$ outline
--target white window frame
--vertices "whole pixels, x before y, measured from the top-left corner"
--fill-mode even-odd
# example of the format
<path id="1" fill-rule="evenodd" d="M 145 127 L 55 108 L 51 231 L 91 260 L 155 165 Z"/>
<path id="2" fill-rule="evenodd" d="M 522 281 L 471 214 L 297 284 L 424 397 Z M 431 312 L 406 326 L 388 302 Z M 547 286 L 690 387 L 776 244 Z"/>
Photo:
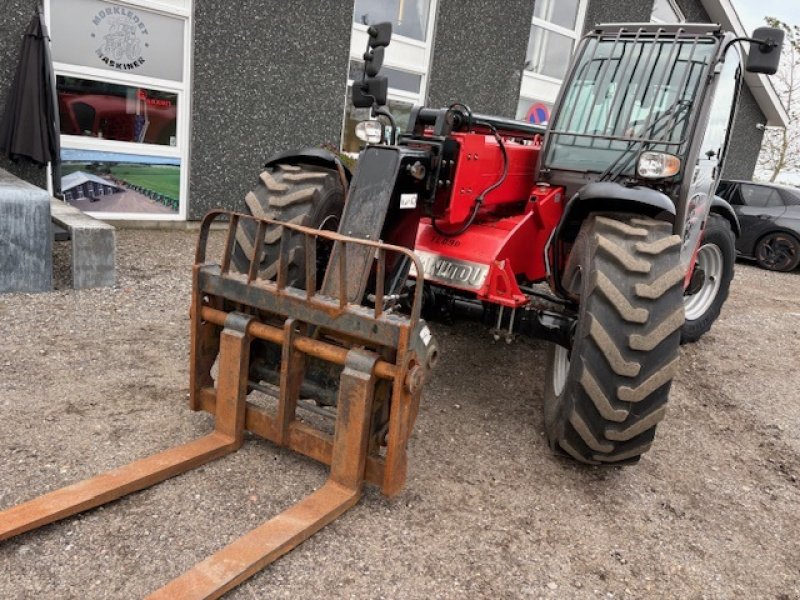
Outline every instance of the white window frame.
<path id="1" fill-rule="evenodd" d="M 525 100 L 545 102 L 550 104 L 554 103 L 563 80 L 561 79 L 537 73 L 531 70 L 523 69 L 520 91 L 520 100 Z M 588 3 L 588 0 L 579 0 L 574 28 L 566 28 L 540 18 L 533 16 L 531 20 L 531 28 L 535 26 L 571 38 L 573 42 L 573 49 L 577 47 L 578 42 L 582 36 Z"/>
<path id="2" fill-rule="evenodd" d="M 178 17 L 184 19 L 183 78 L 181 82 L 70 64 L 54 61 L 53 65 L 56 77 L 61 75 L 168 92 L 177 94 L 176 146 L 169 146 L 110 140 L 84 136 L 61 135 L 61 149 L 81 150 L 176 158 L 180 160 L 179 205 L 178 214 L 150 213 L 101 212 L 86 211 L 87 215 L 106 221 L 124 220 L 155 221 L 185 221 L 187 217 L 189 192 L 191 118 L 192 62 L 193 38 L 192 0 L 112 0 L 118 4 L 143 9 L 170 17 Z M 50 31 L 51 3 L 59 0 L 44 0 L 46 25 Z M 48 177 L 48 191 L 52 194 L 52 177 Z"/>
<path id="3" fill-rule="evenodd" d="M 405 36 L 393 34 L 390 44 L 385 50 L 384 66 L 404 71 L 421 76 L 419 93 L 415 93 L 391 87 L 391 79 L 389 83 L 388 99 L 415 105 L 424 104 L 427 97 L 428 77 L 431 62 L 437 12 L 439 0 L 430 0 L 425 42 Z M 351 31 L 350 52 L 349 61 L 355 61 L 363 62 L 363 56 L 367 47 L 368 35 L 368 26 L 353 21 Z M 348 77 L 345 92 L 345 99 L 342 123 L 342 132 L 340 144 L 344 139 L 348 108 L 347 103 L 347 91 L 354 82 L 349 75 L 349 62 L 348 63 Z"/>
<path id="4" fill-rule="evenodd" d="M 683 12 L 675 0 L 664 0 L 669 6 L 675 15 L 677 19 L 680 23 L 686 22 L 686 18 Z M 654 0 L 651 9 L 651 22 L 656 23 L 663 24 L 667 24 L 668 22 L 658 19 L 652 16 L 652 12 L 655 6 L 655 0 Z"/>

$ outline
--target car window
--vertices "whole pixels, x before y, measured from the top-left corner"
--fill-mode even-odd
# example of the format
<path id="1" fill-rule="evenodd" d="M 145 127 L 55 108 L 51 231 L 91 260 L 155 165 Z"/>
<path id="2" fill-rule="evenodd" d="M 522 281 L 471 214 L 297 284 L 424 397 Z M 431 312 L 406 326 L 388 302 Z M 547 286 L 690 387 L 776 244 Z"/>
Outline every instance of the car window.
<path id="1" fill-rule="evenodd" d="M 800 190 L 796 191 L 783 189 L 781 193 L 785 206 L 800 206 Z"/>
<path id="2" fill-rule="evenodd" d="M 777 191 L 768 187 L 742 184 L 740 191 L 741 199 L 745 205 L 752 207 L 759 208 L 778 207 L 783 206 L 783 202 Z"/>
<path id="3" fill-rule="evenodd" d="M 720 181 L 717 188 L 716 195 L 717 195 L 723 198 L 728 199 L 730 195 L 731 188 L 733 184 L 730 182 L 724 181 Z"/>

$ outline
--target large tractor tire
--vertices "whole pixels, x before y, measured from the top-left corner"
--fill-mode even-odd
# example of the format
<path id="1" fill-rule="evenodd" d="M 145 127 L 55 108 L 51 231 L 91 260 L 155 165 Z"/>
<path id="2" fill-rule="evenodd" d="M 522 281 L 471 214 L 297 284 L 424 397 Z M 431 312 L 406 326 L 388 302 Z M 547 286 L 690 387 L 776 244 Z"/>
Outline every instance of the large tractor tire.
<path id="1" fill-rule="evenodd" d="M 244 197 L 247 211 L 254 216 L 270 218 L 278 221 L 301 225 L 316 229 L 337 231 L 344 204 L 344 192 L 339 174 L 333 170 L 315 166 L 279 164 L 267 167 L 261 174 L 257 186 Z M 287 281 L 288 285 L 300 288 L 305 287 L 305 242 L 303 234 L 289 234 Z M 246 273 L 254 254 L 254 246 L 257 228 L 254 222 L 243 219 L 237 232 L 236 243 L 232 259 L 237 269 Z M 281 226 L 272 226 L 266 231 L 262 258 L 258 268 L 259 276 L 269 280 L 277 275 L 280 252 Z M 318 275 L 324 269 L 326 256 L 318 249 Z M 322 282 L 318 276 L 318 285 Z"/>
<path id="2" fill-rule="evenodd" d="M 718 317 L 722 307 L 728 296 L 731 282 L 733 278 L 736 254 L 735 247 L 735 237 L 729 222 L 720 215 L 710 214 L 700 249 L 697 256 L 696 269 L 702 269 L 703 278 L 699 288 L 684 295 L 685 321 L 681 333 L 681 343 L 691 343 L 699 340 L 711 327 Z"/>
<path id="3" fill-rule="evenodd" d="M 681 327 L 685 321 L 682 298 L 684 277 L 679 258 L 681 239 L 671 233 L 671 224 L 643 217 L 591 215 L 583 224 L 568 258 L 562 282 L 566 290 L 580 306 L 575 333 L 570 350 L 554 345 L 549 351 L 544 399 L 545 426 L 551 447 L 583 463 L 596 464 L 624 464 L 637 461 L 653 442 L 657 423 L 664 417 L 671 384 L 677 366 Z"/>

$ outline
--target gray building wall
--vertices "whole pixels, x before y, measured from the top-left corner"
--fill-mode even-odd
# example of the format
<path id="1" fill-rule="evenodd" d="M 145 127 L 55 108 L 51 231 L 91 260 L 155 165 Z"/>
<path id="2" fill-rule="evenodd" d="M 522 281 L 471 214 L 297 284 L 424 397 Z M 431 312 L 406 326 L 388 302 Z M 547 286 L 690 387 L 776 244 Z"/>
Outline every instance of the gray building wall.
<path id="1" fill-rule="evenodd" d="M 432 63 L 429 73 L 428 96 L 427 105 L 442 108 L 456 102 L 467 104 L 474 112 L 514 117 L 519 99 L 522 72 L 530 30 L 533 7 L 532 0 L 506 0 L 501 3 L 482 0 L 440 0 L 437 18 Z"/>
<path id="2" fill-rule="evenodd" d="M 35 11 L 37 0 L 5 0 L 2 4 L 2 17 L 0 21 L 0 115 L 2 115 L 6 105 L 6 101 L 15 76 L 24 32 Z M 46 170 L 23 161 L 14 164 L 4 156 L 0 156 L 0 167 L 19 177 L 43 188 L 46 184 Z"/>
<path id="3" fill-rule="evenodd" d="M 588 0 L 584 31 L 589 30 L 597 24 L 613 22 L 649 22 L 652 10 L 652 0 Z"/>
<path id="4" fill-rule="evenodd" d="M 343 117 L 353 0 L 244 0 L 231 3 L 195 2 L 193 89 L 189 219 L 198 219 L 208 210 L 218 206 L 241 209 L 244 196 L 254 185 L 266 158 L 277 151 L 329 142 L 338 145 Z"/>

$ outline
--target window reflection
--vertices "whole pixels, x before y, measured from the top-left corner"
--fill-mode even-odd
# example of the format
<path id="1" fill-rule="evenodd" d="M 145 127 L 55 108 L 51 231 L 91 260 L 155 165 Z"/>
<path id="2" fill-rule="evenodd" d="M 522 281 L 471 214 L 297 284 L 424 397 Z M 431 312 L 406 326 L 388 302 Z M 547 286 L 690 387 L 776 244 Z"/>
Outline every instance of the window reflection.
<path id="1" fill-rule="evenodd" d="M 387 21 L 392 23 L 394 35 L 399 35 L 426 42 L 427 29 L 430 5 L 430 0 L 356 0 L 354 10 L 354 22 L 365 25 L 369 25 Z"/>
<path id="2" fill-rule="evenodd" d="M 176 131 L 177 123 L 177 94 L 168 92 L 64 76 L 57 76 L 58 100 L 62 134 L 94 137 L 119 141 L 173 146 L 177 145 Z"/>
<path id="3" fill-rule="evenodd" d="M 579 0 L 536 0 L 534 6 L 534 17 L 538 18 L 568 29 L 575 29 Z"/>
<path id="4" fill-rule="evenodd" d="M 531 30 L 526 57 L 525 69 L 539 74 L 561 79 L 565 76 L 573 49 L 573 38 L 533 25 Z"/>

